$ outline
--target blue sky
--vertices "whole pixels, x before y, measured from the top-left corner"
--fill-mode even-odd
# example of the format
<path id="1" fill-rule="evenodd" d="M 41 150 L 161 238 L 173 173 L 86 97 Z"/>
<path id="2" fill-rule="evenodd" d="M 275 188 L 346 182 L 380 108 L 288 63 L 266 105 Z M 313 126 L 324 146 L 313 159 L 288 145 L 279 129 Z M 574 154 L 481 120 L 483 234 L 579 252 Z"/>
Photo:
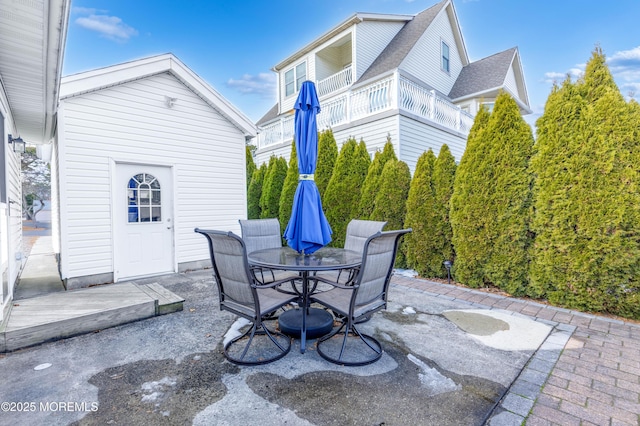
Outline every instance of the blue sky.
<path id="1" fill-rule="evenodd" d="M 72 0 L 63 73 L 67 75 L 163 53 L 171 52 L 255 122 L 275 104 L 275 74 L 270 70 L 273 66 L 356 12 L 415 14 L 435 4 L 437 0 L 324 0 L 315 2 L 295 0 L 182 0 Z M 597 44 L 604 50 L 611 70 L 623 94 L 640 98 L 640 0 L 615 0 L 608 2 L 589 0 L 453 0 L 470 59 L 474 61 L 515 46 L 519 48 L 533 115 L 528 122 L 541 113 L 554 80 L 562 81 L 568 73 L 578 76 Z"/>

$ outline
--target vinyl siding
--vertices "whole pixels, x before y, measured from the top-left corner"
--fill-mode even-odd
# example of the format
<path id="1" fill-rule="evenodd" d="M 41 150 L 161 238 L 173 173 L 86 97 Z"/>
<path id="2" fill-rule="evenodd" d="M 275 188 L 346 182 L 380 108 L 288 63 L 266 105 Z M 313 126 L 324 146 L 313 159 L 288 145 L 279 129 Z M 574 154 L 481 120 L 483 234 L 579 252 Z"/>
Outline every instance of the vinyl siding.
<path id="1" fill-rule="evenodd" d="M 389 117 L 384 118 L 371 122 L 351 127 L 347 129 L 335 131 L 334 136 L 340 149 L 347 140 L 352 137 L 359 143 L 363 139 L 371 156 L 378 150 L 382 150 L 387 140 L 387 135 L 389 135 L 397 153 L 398 145 L 398 116 L 394 115 Z"/>
<path id="2" fill-rule="evenodd" d="M 506 76 L 505 79 L 504 86 L 511 92 L 512 96 L 517 97 L 519 97 L 519 92 L 515 74 L 513 67 L 514 66 L 510 66 Z"/>
<path id="3" fill-rule="evenodd" d="M 291 140 L 287 143 L 281 144 L 276 147 L 269 147 L 260 151 L 255 153 L 254 161 L 257 167 L 264 163 L 268 163 L 271 156 L 282 157 L 286 159 L 288 164 L 291 152 Z"/>
<path id="4" fill-rule="evenodd" d="M 14 293 L 11 289 L 17 280 L 18 275 L 21 270 L 26 257 L 22 256 L 16 260 L 16 254 L 22 254 L 22 197 L 21 174 L 21 155 L 13 152 L 12 145 L 9 145 L 6 154 L 8 158 L 7 171 L 7 201 L 11 200 L 12 204 L 7 203 L 7 208 L 9 212 L 8 224 L 9 232 L 8 236 L 10 248 L 8 255 L 8 262 L 13 263 L 13 267 L 8 268 L 11 274 L 9 281 L 10 294 Z"/>
<path id="5" fill-rule="evenodd" d="M 446 143 L 457 162 L 459 162 L 466 146 L 466 138 L 461 137 L 405 116 L 400 116 L 400 158 L 408 164 L 413 175 L 418 158 L 427 150 L 431 148 L 437 157 L 442 145 Z"/>
<path id="6" fill-rule="evenodd" d="M 404 60 L 400 67 L 433 87 L 442 93 L 449 93 L 462 69 L 462 62 L 460 58 L 460 53 L 456 44 L 452 28 L 452 24 L 444 8 L 434 20 Z M 443 40 L 449 46 L 450 70 L 448 74 L 441 69 L 441 44 Z"/>
<path id="7" fill-rule="evenodd" d="M 358 80 L 370 66 L 405 24 L 404 22 L 390 22 L 368 21 L 363 21 L 356 26 L 355 35 L 355 53 L 356 73 L 354 81 Z"/>
<path id="8" fill-rule="evenodd" d="M 240 130 L 170 74 L 165 73 L 82 95 L 62 100 L 61 150 L 65 152 L 60 157 L 64 164 L 60 171 L 62 202 L 66 207 L 61 209 L 62 259 L 61 263 L 63 278 L 113 272 L 112 248 L 113 240 L 111 202 L 112 160 L 172 166 L 174 170 L 174 242 L 177 263 L 209 259 L 208 250 L 201 237 L 192 231 L 196 227 L 239 231 L 238 219 L 246 217 L 245 138 Z M 178 99 L 172 108 L 165 106 L 165 96 Z"/>

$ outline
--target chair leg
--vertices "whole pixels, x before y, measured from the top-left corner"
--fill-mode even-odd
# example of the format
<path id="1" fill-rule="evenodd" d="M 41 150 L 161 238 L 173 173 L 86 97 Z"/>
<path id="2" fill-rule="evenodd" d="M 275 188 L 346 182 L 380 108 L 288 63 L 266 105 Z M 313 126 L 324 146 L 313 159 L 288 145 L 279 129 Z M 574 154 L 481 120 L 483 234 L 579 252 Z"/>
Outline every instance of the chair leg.
<path id="1" fill-rule="evenodd" d="M 280 359 L 290 352 L 291 346 L 291 338 L 279 332 L 271 331 L 260 321 L 253 323 L 251 327 L 241 335 L 234 338 L 225 345 L 223 351 L 225 356 L 230 362 L 240 365 L 259 365 L 269 363 Z M 241 340 L 248 338 L 248 340 L 241 352 L 239 356 L 234 355 L 232 348 L 237 344 L 241 344 Z M 267 335 L 268 339 L 258 348 L 259 343 L 254 342 L 254 337 Z M 270 342 L 275 346 L 266 345 L 266 342 Z M 250 349 L 253 343 L 255 343 L 251 352 Z M 249 359 L 244 358 L 250 353 Z M 279 343 L 278 339 L 282 340 Z"/>
<path id="2" fill-rule="evenodd" d="M 333 332 L 317 340 L 316 347 L 319 355 L 326 360 L 336 364 L 348 366 L 361 366 L 373 363 L 380 359 L 383 353 L 381 344 L 378 340 L 371 336 L 360 332 L 350 321 L 343 321 L 341 325 Z M 351 341 L 351 352 L 357 351 L 372 352 L 371 356 L 366 357 L 363 359 L 353 359 L 355 360 L 344 359 L 345 352 L 348 341 Z M 343 335 L 341 344 L 336 342 L 330 343 L 337 336 Z M 359 341 L 363 341 L 364 345 L 361 344 L 357 347 Z M 339 351 L 336 347 L 340 345 Z"/>

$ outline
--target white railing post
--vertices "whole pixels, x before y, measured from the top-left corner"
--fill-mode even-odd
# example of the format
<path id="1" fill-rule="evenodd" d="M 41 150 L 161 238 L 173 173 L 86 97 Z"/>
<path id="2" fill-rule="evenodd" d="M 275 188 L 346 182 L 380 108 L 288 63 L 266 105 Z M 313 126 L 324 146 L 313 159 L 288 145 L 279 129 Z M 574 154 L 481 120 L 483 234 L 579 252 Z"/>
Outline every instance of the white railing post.
<path id="1" fill-rule="evenodd" d="M 436 95 L 435 90 L 432 90 L 428 93 L 430 93 L 430 97 L 429 101 L 430 109 L 429 107 L 430 112 L 430 116 L 429 118 L 433 120 L 435 119 L 435 110 L 436 106 L 435 105 L 435 101 Z"/>

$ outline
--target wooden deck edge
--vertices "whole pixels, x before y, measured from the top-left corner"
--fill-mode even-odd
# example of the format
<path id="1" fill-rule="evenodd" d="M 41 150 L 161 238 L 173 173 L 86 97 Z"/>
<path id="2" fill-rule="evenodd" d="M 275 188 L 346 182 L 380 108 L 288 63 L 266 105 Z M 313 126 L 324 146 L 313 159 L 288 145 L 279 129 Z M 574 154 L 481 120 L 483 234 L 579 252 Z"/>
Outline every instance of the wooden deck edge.
<path id="1" fill-rule="evenodd" d="M 150 318 L 157 315 L 157 300 L 152 300 L 138 304 L 116 308 L 105 311 L 98 312 L 27 328 L 0 333 L 0 342 L 5 342 L 0 347 L 0 352 L 5 353 L 47 342 L 89 333 L 139 320 Z"/>
<path id="2" fill-rule="evenodd" d="M 158 301 L 156 313 L 158 315 L 162 315 L 184 310 L 183 309 L 183 303 L 185 299 L 168 290 L 159 284 L 157 283 L 152 283 L 148 284 L 143 284 L 137 285 L 140 289 L 152 298 Z"/>

